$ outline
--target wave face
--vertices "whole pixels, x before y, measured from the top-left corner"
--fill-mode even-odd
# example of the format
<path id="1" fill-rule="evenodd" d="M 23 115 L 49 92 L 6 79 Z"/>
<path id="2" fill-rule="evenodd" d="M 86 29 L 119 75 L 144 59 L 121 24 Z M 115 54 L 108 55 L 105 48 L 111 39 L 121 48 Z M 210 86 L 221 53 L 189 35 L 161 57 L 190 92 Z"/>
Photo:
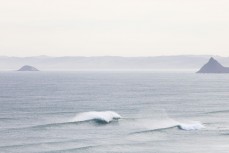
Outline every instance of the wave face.
<path id="1" fill-rule="evenodd" d="M 170 130 L 176 128 L 182 130 L 188 131 L 199 130 L 205 128 L 203 124 L 199 122 L 195 121 L 190 121 L 180 122 L 170 118 L 168 118 L 163 120 L 163 119 L 159 121 L 160 120 L 154 120 L 146 119 L 148 120 L 138 121 L 135 123 L 139 124 L 135 126 L 141 125 L 138 127 L 143 128 L 146 130 L 136 131 L 138 132 L 134 132 L 131 134 L 142 133 L 146 133 L 150 132 L 161 131 Z"/>
<path id="2" fill-rule="evenodd" d="M 104 123 L 108 123 L 114 120 L 120 119 L 121 117 L 118 113 L 111 111 L 102 111 L 100 112 L 96 111 L 92 111 L 90 112 L 85 112 L 77 114 L 71 121 L 72 122 L 80 122 L 93 120 Z"/>
<path id="3" fill-rule="evenodd" d="M 155 128 L 147 130 L 135 132 L 134 132 L 130 134 L 135 134 L 146 133 L 150 132 L 163 131 L 172 129 L 177 128 L 181 130 L 190 131 L 195 130 L 199 130 L 205 127 L 204 126 L 204 125 L 200 123 L 194 123 L 192 124 L 182 124 L 167 126 L 168 127 Z"/>

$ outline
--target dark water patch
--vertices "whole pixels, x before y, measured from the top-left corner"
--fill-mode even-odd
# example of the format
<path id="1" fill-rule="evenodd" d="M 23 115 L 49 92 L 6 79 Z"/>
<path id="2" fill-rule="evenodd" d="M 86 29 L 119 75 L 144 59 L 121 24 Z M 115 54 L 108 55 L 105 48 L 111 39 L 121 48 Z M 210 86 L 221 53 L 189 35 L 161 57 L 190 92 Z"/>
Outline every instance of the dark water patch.
<path id="1" fill-rule="evenodd" d="M 14 148 L 33 147 L 33 146 L 36 147 L 42 145 L 55 145 L 67 143 L 74 143 L 78 142 L 87 141 L 86 139 L 72 139 L 74 140 L 59 141 L 48 142 L 32 143 L 20 144 L 14 145 L 10 145 L 0 146 L 0 149 L 5 149 Z"/>
<path id="2" fill-rule="evenodd" d="M 77 152 L 81 153 L 85 151 L 88 152 L 88 151 L 93 152 L 92 148 L 93 149 L 95 149 L 100 148 L 104 150 L 108 149 L 105 147 L 112 147 L 112 148 L 116 147 L 123 148 L 121 147 L 132 146 L 139 145 L 143 145 L 146 143 L 117 143 L 113 144 L 109 143 L 108 144 L 94 145 L 85 146 L 81 147 L 66 149 L 60 150 L 56 150 L 44 152 L 38 152 L 41 153 L 72 153 L 70 152 L 75 153 L 79 153 Z"/>
<path id="3" fill-rule="evenodd" d="M 8 113 L 10 112 L 4 112 L 0 113 L 2 115 L 7 115 L 8 114 L 13 115 L 11 114 L 20 115 L 31 115 L 29 114 L 36 115 L 56 115 L 61 114 L 59 115 L 64 114 L 74 114 L 77 112 L 73 111 L 66 111 L 60 112 L 62 111 L 56 112 L 23 112 L 17 111 L 19 112 L 14 112 Z"/>
<path id="4" fill-rule="evenodd" d="M 217 111 L 213 111 L 207 112 L 204 114 L 212 114 L 225 113 L 229 113 L 229 110 L 221 110 Z"/>
<path id="5" fill-rule="evenodd" d="M 174 126 L 162 128 L 153 129 L 149 130 L 139 131 L 131 133 L 129 134 L 139 134 L 146 133 L 159 132 L 168 130 L 177 128 L 178 129 L 184 130 L 179 126 L 177 125 L 175 126 Z"/>
<path id="6" fill-rule="evenodd" d="M 15 118 L 11 118 L 5 117 L 6 118 L 2 117 L 4 118 L 0 118 L 0 121 L 11 120 L 17 120 Z"/>
<path id="7" fill-rule="evenodd" d="M 92 146 L 94 145 L 90 145 L 88 146 L 80 147 L 68 149 L 58 150 L 53 151 L 39 152 L 40 153 L 66 153 L 73 152 L 77 152 L 89 149 L 100 146 L 101 145 Z"/>
<path id="8" fill-rule="evenodd" d="M 219 135 L 225 136 L 229 136 L 229 133 L 222 133 Z"/>

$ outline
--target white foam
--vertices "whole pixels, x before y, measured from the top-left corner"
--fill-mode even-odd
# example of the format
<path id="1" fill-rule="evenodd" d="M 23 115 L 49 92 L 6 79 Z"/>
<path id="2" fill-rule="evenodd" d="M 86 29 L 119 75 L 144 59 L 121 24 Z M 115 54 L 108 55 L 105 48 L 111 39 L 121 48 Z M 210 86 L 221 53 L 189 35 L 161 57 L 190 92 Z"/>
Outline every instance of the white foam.
<path id="1" fill-rule="evenodd" d="M 204 125 L 198 122 L 189 124 L 184 124 L 182 123 L 177 126 L 183 130 L 199 130 L 205 127 L 204 126 Z"/>
<path id="2" fill-rule="evenodd" d="M 73 119 L 73 120 L 70 121 L 73 122 L 79 122 L 83 121 L 96 120 L 103 121 L 107 123 L 108 123 L 115 119 L 120 119 L 121 117 L 118 113 L 111 111 L 102 111 L 100 112 L 96 111 L 92 111 L 90 112 L 85 112 L 77 114 Z"/>

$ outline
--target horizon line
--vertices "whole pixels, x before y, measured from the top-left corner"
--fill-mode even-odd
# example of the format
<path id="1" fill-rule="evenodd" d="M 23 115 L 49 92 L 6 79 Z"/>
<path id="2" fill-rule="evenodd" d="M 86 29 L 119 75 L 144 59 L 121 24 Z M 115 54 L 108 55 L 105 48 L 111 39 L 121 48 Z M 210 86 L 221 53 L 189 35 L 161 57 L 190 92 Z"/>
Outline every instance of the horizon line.
<path id="1" fill-rule="evenodd" d="M 81 57 L 85 58 L 100 57 L 114 57 L 129 58 L 142 58 L 157 57 L 170 57 L 185 56 L 202 56 L 221 57 L 228 58 L 229 56 L 216 55 L 206 54 L 197 55 L 193 54 L 179 54 L 175 55 L 163 55 L 147 56 L 123 56 L 109 55 L 87 56 L 79 56 L 75 55 L 73 56 L 69 55 L 57 56 L 45 55 L 41 55 L 25 56 L 14 56 L 4 55 L 0 55 L 0 57 L 16 58 L 24 58 L 39 57 L 55 58 L 66 57 Z"/>

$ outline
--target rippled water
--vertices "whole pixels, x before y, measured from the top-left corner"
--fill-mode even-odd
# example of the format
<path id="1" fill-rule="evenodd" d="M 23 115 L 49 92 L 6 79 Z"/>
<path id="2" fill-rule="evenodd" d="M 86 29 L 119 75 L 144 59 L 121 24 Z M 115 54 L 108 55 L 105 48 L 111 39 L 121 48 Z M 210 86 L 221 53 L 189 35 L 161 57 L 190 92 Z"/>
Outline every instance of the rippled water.
<path id="1" fill-rule="evenodd" d="M 183 72 L 171 72 L 167 73 L 161 72 L 140 71 L 124 72 L 90 72 L 0 72 L 0 153 L 73 153 L 77 152 L 84 153 L 138 153 L 142 152 L 147 153 L 229 153 L 229 75 L 225 74 L 198 74 Z"/>

